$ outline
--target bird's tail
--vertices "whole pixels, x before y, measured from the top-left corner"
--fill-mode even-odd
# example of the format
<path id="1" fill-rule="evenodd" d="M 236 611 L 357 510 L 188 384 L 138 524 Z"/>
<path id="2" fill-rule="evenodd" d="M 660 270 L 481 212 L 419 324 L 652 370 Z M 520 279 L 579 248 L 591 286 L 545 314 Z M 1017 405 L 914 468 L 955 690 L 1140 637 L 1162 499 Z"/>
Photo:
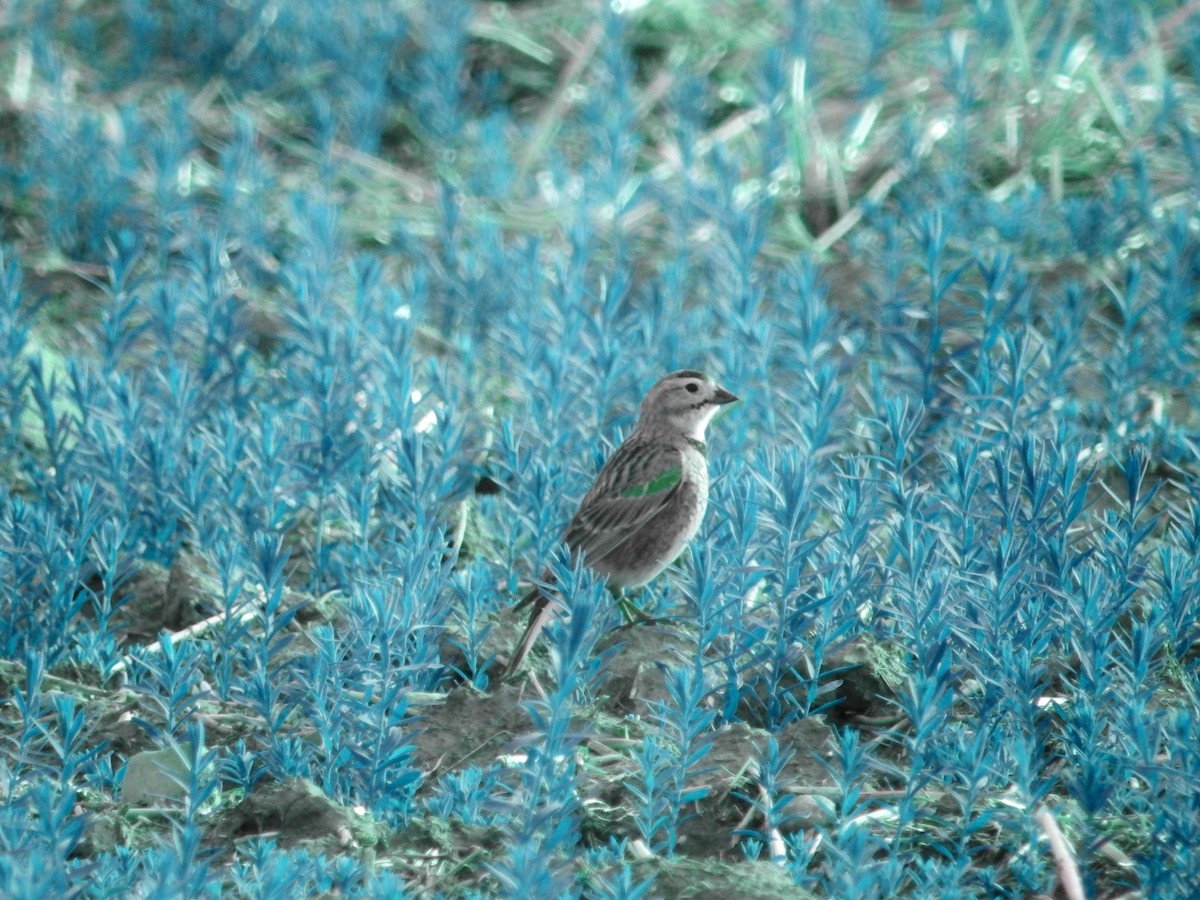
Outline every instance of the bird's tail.
<path id="1" fill-rule="evenodd" d="M 520 669 L 536 641 L 555 610 L 556 604 L 541 588 L 534 588 L 515 608 L 520 609 L 528 605 L 533 604 L 529 620 L 505 673 L 506 679 L 515 675 Z"/>

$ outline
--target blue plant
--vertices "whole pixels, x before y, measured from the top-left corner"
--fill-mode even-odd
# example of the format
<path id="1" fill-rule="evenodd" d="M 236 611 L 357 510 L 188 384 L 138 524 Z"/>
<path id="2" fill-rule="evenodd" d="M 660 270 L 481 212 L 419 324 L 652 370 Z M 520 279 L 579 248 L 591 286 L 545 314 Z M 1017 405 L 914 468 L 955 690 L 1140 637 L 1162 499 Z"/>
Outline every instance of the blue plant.
<path id="1" fill-rule="evenodd" d="M 781 751 L 777 739 L 770 734 L 754 761 L 753 782 L 746 792 L 736 792 L 736 796 L 754 810 L 757 827 L 738 832 L 752 838 L 768 850 L 768 858 L 777 864 L 786 863 L 786 845 L 783 839 L 783 827 L 788 821 L 786 807 L 791 798 L 786 792 L 784 769 L 795 753 L 790 749 Z"/>
<path id="2" fill-rule="evenodd" d="M 1188 897 L 1198 891 L 1196 629 L 1200 520 L 1195 482 L 1196 243 L 1195 22 L 1178 12 L 1098 1 L 1070 12 L 1051 5 L 925 2 L 908 14 L 877 2 L 732 4 L 720 18 L 654 5 L 607 5 L 599 14 L 448 3 L 319 5 L 126 0 L 114 6 L 18 2 L 0 39 L 7 95 L 0 138 L 0 653 L 13 667 L 0 744 L 0 894 L 104 897 L 305 894 L 393 896 L 425 889 L 354 854 L 252 839 L 215 851 L 212 812 L 283 778 L 307 778 L 336 803 L 366 808 L 382 827 L 485 828 L 497 847 L 472 895 L 642 897 L 655 888 L 600 814 L 591 743 L 621 748 L 626 814 L 652 852 L 678 859 L 716 738 L 763 726 L 742 853 L 776 860 L 802 889 L 828 896 L 1024 896 L 1053 890 L 1037 811 L 1066 821 L 1088 891 Z M 711 499 L 702 531 L 678 567 L 637 598 L 695 640 L 663 668 L 667 693 L 613 742 L 605 695 L 617 650 L 596 650 L 617 619 L 610 595 L 556 547 L 573 504 L 634 419 L 636 396 L 666 369 L 706 367 L 744 399 L 710 428 Z M 133 751 L 108 724 L 115 697 L 186 765 L 184 800 L 164 805 L 160 843 L 106 852 L 99 838 Z M 417 737 L 431 693 L 473 689 L 529 714 L 509 754 L 430 775 Z M 494 680 L 511 600 L 549 565 L 565 607 L 545 637 L 549 675 L 519 687 Z M 838 722 L 824 768 L 833 811 L 816 830 L 792 831 L 788 735 L 818 713 Z M 862 657 L 886 661 L 891 722 L 839 705 Z"/>
<path id="3" fill-rule="evenodd" d="M 641 748 L 633 754 L 639 768 L 639 780 L 627 785 L 637 802 L 634 818 L 642 838 L 652 851 L 669 857 L 675 855 L 679 825 L 692 815 L 683 814 L 684 809 L 707 796 L 708 787 L 689 787 L 689 781 L 705 773 L 700 764 L 711 748 L 712 736 L 710 728 L 716 713 L 703 707 L 706 690 L 702 666 L 699 660 L 694 660 L 691 666 L 668 667 L 664 672 L 669 701 L 656 704 L 658 735 L 644 735 Z"/>

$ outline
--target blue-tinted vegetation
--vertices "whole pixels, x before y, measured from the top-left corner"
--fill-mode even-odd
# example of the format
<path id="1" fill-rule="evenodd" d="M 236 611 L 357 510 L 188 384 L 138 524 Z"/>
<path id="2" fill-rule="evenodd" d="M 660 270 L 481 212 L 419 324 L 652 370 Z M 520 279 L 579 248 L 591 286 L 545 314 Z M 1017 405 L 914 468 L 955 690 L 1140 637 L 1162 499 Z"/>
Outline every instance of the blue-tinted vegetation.
<path id="1" fill-rule="evenodd" d="M 0 23 L 0 896 L 675 897 L 688 878 L 837 897 L 1033 896 L 1077 874 L 1087 895 L 1190 896 L 1200 893 L 1200 419 L 1196 411 L 1200 16 L 1166 3 L 733 3 L 517 4 L 132 1 L 70 4 L 17 0 Z M 705 368 L 743 399 L 709 428 L 712 499 L 702 531 L 677 568 L 632 599 L 655 623 L 627 626 L 604 586 L 557 547 L 563 524 L 658 375 L 680 367 Z M 526 680 L 499 681 L 520 627 L 508 609 L 548 566 L 568 612 L 549 627 Z M 1054 854 L 1051 821 L 1075 857 Z"/>

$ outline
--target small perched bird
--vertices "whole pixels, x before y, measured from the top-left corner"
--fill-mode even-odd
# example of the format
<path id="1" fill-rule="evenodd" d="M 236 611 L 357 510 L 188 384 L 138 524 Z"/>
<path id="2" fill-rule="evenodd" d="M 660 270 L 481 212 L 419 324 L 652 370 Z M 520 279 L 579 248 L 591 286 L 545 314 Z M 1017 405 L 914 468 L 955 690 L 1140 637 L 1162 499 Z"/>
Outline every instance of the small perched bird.
<path id="1" fill-rule="evenodd" d="M 661 378 L 644 397 L 634 430 L 605 463 L 566 529 L 563 542 L 612 588 L 636 587 L 646 583 L 674 561 L 698 530 L 708 502 L 708 474 L 704 438 L 707 425 L 719 407 L 739 399 L 697 370 L 680 370 Z M 553 600 L 537 587 L 518 604 L 517 609 L 533 603 L 529 622 L 507 669 L 510 674 L 518 671 L 553 611 Z M 541 581 L 550 581 L 549 571 Z"/>

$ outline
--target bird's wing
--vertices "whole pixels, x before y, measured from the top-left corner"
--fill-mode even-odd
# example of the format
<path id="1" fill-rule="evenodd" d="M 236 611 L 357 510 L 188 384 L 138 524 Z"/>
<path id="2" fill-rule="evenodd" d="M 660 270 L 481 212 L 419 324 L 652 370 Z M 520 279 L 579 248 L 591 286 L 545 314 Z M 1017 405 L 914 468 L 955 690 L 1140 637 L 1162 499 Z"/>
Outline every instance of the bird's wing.
<path id="1" fill-rule="evenodd" d="M 564 541 L 575 552 L 582 552 L 585 558 L 599 559 L 616 547 L 639 527 L 667 506 L 676 495 L 683 480 L 683 456 L 681 451 L 666 445 L 646 443 L 633 440 L 621 445 L 601 470 L 565 531 Z M 529 621 L 507 668 L 506 679 L 515 676 L 541 632 L 559 604 L 539 588 L 535 588 L 517 605 L 518 609 L 533 603 Z M 551 579 L 548 570 L 542 580 Z"/>
<path id="2" fill-rule="evenodd" d="M 621 445 L 604 466 L 566 529 L 563 541 L 576 552 L 582 552 L 585 558 L 598 559 L 613 549 L 623 540 L 669 505 L 678 492 L 683 479 L 683 453 L 678 449 L 664 444 L 627 441 Z"/>

